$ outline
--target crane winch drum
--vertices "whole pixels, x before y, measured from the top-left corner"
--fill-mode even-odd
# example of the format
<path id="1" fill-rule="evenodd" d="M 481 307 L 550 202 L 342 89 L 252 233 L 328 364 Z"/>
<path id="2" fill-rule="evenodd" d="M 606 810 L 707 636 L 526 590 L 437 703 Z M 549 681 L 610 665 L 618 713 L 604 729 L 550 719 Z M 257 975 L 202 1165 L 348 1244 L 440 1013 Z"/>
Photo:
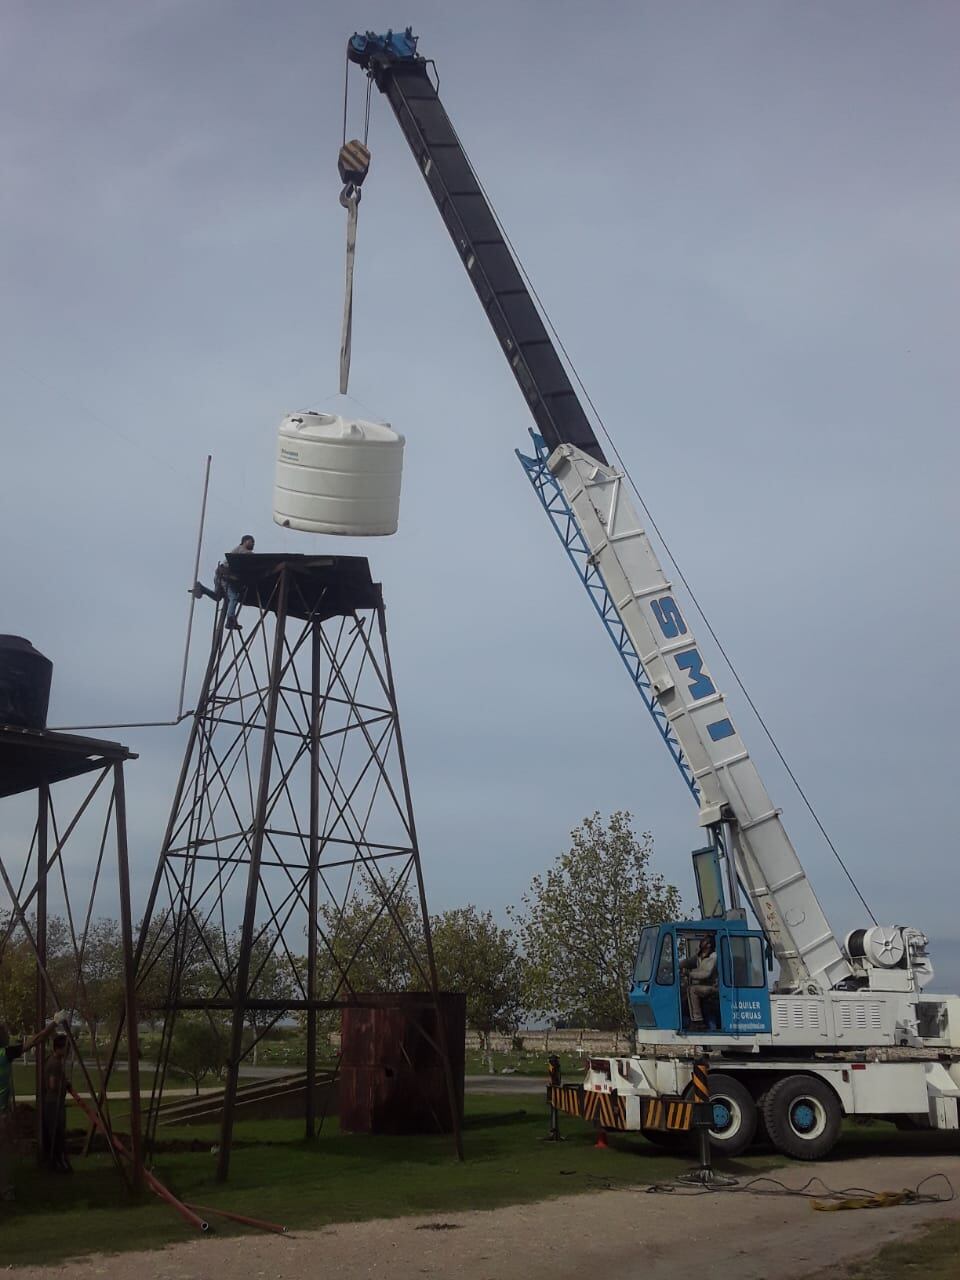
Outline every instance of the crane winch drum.
<path id="1" fill-rule="evenodd" d="M 387 424 L 315 412 L 287 414 L 278 431 L 273 513 L 275 522 L 284 527 L 315 533 L 355 536 L 378 536 L 394 534 L 398 526 L 404 439 Z"/>

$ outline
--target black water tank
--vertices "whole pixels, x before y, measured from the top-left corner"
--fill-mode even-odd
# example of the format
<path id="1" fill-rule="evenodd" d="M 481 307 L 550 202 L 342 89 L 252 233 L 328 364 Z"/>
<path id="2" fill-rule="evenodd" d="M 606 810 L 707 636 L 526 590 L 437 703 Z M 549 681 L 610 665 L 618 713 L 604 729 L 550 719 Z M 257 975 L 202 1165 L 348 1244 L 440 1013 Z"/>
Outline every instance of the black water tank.
<path id="1" fill-rule="evenodd" d="M 14 635 L 0 635 L 0 724 L 39 730 L 45 729 L 53 667 L 52 662 L 34 648 L 28 640 Z"/>

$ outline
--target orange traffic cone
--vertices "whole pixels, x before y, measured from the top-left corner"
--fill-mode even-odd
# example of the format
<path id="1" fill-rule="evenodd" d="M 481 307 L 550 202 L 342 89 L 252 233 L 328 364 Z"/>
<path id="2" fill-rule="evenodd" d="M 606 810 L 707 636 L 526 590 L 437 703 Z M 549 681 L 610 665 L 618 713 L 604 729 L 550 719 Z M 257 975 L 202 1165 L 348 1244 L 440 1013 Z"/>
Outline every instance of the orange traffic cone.
<path id="1" fill-rule="evenodd" d="M 605 1131 L 603 1128 L 598 1128 L 597 1137 L 593 1147 L 596 1149 L 609 1149 Z"/>

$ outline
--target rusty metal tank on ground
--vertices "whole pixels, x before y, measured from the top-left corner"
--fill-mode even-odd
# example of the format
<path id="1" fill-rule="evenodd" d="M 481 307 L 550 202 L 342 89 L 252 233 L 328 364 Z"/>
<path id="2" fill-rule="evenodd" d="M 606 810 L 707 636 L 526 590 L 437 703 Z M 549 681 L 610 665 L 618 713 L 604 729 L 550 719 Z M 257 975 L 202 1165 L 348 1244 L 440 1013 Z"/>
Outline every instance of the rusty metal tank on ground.
<path id="1" fill-rule="evenodd" d="M 341 1053 L 339 1079 L 339 1114 L 341 1131 L 377 1134 L 451 1133 L 453 1127 L 449 1095 L 440 1046 L 445 1041 L 449 1051 L 458 1119 L 463 1120 L 465 1049 L 465 994 L 439 993 L 439 1006 L 443 1024 L 441 1037 L 434 998 L 428 993 L 407 993 L 362 996 L 365 1007 L 344 1008 L 341 1018 Z"/>
<path id="2" fill-rule="evenodd" d="M 52 662 L 36 650 L 29 641 L 19 636 L 0 634 L 0 724 L 41 731 L 45 728 L 53 669 Z"/>
<path id="3" fill-rule="evenodd" d="M 281 526 L 314 533 L 359 536 L 392 535 L 398 524 L 404 439 L 387 424 L 314 412 L 288 414 L 279 425 L 274 494 L 274 520 Z"/>

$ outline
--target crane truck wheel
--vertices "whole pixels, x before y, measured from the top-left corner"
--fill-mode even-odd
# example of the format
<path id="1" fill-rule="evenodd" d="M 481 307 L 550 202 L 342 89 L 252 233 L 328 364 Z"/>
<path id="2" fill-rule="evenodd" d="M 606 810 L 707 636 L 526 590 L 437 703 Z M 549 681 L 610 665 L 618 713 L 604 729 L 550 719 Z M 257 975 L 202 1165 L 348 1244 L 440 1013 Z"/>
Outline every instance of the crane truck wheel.
<path id="1" fill-rule="evenodd" d="M 763 1119 L 771 1141 L 777 1150 L 795 1159 L 812 1160 L 823 1158 L 832 1150 L 839 1136 L 842 1120 L 842 1108 L 836 1095 L 826 1083 L 814 1076 L 796 1074 L 780 1079 L 772 1086 L 763 1099 Z"/>
<path id="2" fill-rule="evenodd" d="M 710 1100 L 713 1108 L 713 1123 L 709 1131 L 711 1147 L 717 1154 L 732 1157 L 740 1155 L 753 1144 L 758 1124 L 758 1110 L 755 1100 L 747 1088 L 735 1078 L 724 1074 L 711 1072 L 709 1079 Z"/>

